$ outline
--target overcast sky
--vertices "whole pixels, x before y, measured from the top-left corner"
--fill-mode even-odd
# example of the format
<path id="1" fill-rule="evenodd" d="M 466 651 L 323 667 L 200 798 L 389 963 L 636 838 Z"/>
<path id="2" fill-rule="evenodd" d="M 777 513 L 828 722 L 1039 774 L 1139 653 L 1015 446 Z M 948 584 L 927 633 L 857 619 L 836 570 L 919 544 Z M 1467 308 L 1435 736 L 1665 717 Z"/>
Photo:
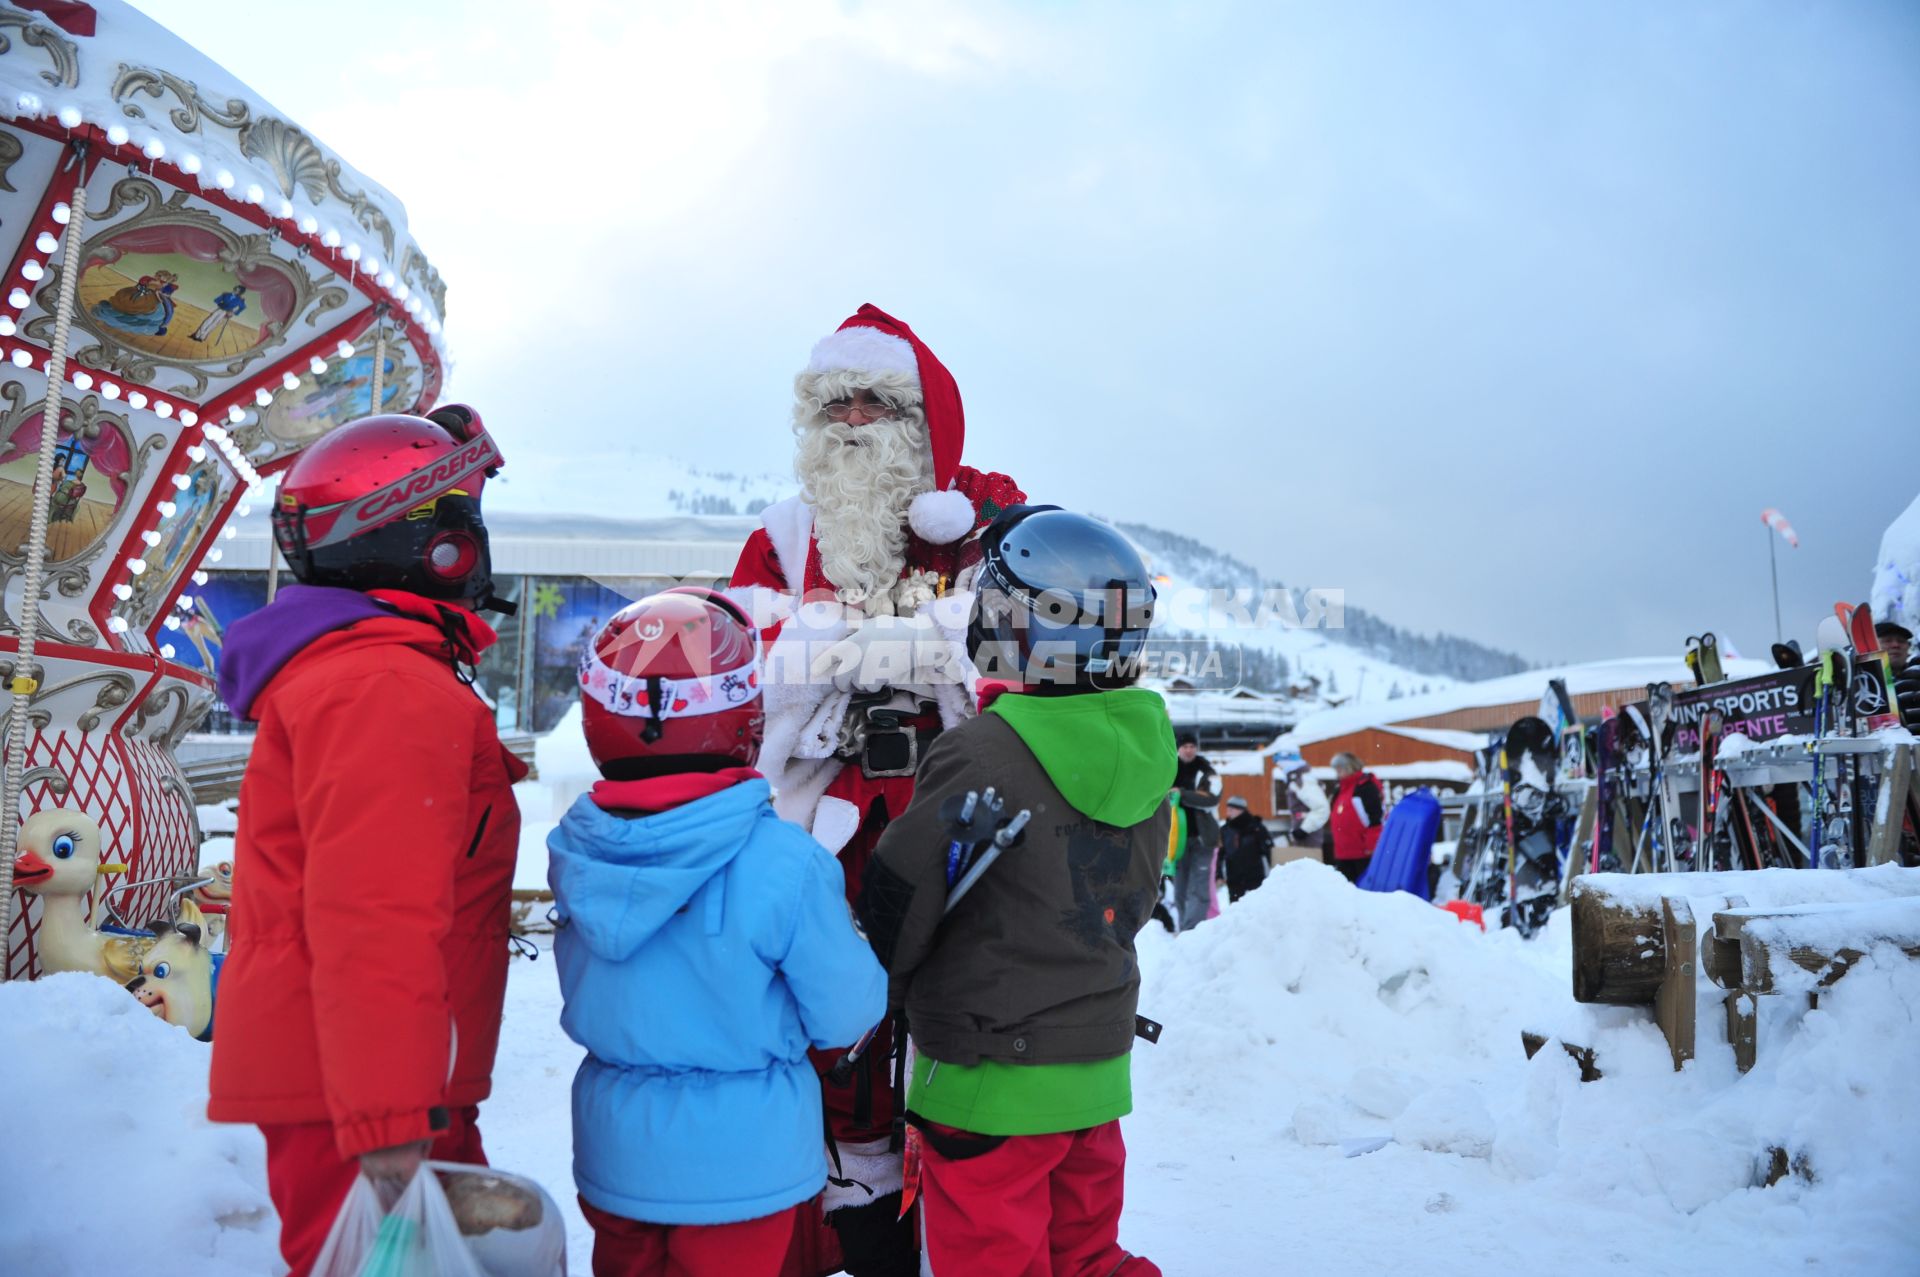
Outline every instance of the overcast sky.
<path id="1" fill-rule="evenodd" d="M 968 404 L 968 462 L 1013 473 L 1034 496 L 1199 536 L 1294 584 L 1345 587 L 1350 601 L 1414 629 L 1445 629 L 1550 660 L 1674 651 L 1703 627 L 1757 656 L 1774 637 L 1761 507 L 1782 507 L 1804 540 L 1780 565 L 1789 632 L 1806 636 L 1836 598 L 1864 599 L 1881 528 L 1920 491 L 1920 5 L 1909 3 L 1448 3 L 723 4 L 422 2 L 228 5 L 144 0 L 140 3 L 405 201 L 415 234 L 449 283 L 450 395 L 481 407 L 511 463 L 500 504 L 616 513 L 647 474 L 623 462 L 635 450 L 757 471 L 787 468 L 790 380 L 813 342 L 866 300 L 910 322 L 954 371 Z"/>

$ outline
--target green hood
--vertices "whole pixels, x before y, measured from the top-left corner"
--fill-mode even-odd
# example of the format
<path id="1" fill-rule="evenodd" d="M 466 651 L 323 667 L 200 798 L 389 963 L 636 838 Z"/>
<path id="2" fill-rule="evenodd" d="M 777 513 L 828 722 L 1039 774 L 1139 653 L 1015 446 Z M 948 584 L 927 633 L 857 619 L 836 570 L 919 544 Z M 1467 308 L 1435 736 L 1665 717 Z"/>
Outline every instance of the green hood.
<path id="1" fill-rule="evenodd" d="M 1169 716 L 1159 694 L 1141 688 L 1055 697 L 1002 693 L 987 709 L 1008 723 L 1039 761 L 1056 787 L 1075 809 L 1104 824 L 1127 827 L 1148 819 L 1165 803 L 1175 777 L 1177 754 Z"/>

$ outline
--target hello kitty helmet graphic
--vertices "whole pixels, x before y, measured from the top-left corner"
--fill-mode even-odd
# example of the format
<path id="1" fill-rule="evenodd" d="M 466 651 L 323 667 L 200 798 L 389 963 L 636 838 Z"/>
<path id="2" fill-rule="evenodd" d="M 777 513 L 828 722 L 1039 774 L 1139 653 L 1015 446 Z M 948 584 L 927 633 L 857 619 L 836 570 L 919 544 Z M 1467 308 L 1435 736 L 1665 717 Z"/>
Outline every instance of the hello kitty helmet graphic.
<path id="1" fill-rule="evenodd" d="M 741 608 L 717 590 L 679 586 L 628 605 L 599 628 L 582 654 L 579 675 L 587 746 L 602 774 L 613 780 L 640 779 L 674 772 L 703 771 L 752 764 L 758 753 L 764 719 L 758 633 Z"/>

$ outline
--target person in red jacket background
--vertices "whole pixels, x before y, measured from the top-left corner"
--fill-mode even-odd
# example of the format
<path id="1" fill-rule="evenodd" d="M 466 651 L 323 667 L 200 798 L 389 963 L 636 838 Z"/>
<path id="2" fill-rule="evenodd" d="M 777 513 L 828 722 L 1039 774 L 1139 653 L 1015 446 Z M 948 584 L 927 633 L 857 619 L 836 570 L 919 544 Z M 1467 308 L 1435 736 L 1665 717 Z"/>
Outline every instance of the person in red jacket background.
<path id="1" fill-rule="evenodd" d="M 1338 784 L 1328 825 L 1335 867 L 1351 881 L 1357 883 L 1367 868 L 1380 835 L 1383 817 L 1383 793 L 1378 780 L 1363 769 L 1357 757 L 1350 753 L 1341 753 L 1332 760 Z"/>
<path id="2" fill-rule="evenodd" d="M 505 987 L 510 898 L 520 819 L 510 786 L 527 770 L 501 747 L 491 713 L 471 689 L 471 665 L 495 636 L 475 609 L 496 606 L 479 493 L 502 459 L 472 410 L 449 406 L 426 417 L 374 416 L 336 431 L 309 448 L 286 473 L 274 511 L 275 537 L 300 583 L 228 630 L 219 688 L 231 711 L 259 725 L 241 793 L 234 906 L 247 914 L 246 936 L 223 968 L 210 1079 L 209 1118 L 258 1124 L 266 1138 L 269 1190 L 281 1220 L 280 1248 L 295 1277 L 307 1274 L 357 1173 L 395 1196 L 425 1157 L 484 1164 L 476 1106 L 488 1095 Z"/>

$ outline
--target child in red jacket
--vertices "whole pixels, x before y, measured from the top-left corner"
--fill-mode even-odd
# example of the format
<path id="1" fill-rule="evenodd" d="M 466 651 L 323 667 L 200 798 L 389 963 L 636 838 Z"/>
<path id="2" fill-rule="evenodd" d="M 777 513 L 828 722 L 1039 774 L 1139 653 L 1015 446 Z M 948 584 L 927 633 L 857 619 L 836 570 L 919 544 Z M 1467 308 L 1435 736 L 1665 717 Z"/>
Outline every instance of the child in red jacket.
<path id="1" fill-rule="evenodd" d="M 307 1275 L 357 1172 L 396 1192 L 427 1157 L 484 1164 L 476 1107 L 488 1094 L 505 984 L 510 895 L 520 824 L 511 786 L 526 770 L 501 747 L 490 711 L 471 690 L 471 665 L 495 636 L 474 610 L 495 605 L 479 491 L 502 460 L 472 411 L 454 406 L 425 417 L 386 415 L 350 424 L 312 445 L 287 472 L 274 512 L 276 538 L 299 582 L 229 630 L 220 671 L 220 691 L 232 711 L 259 724 L 241 795 L 233 908 L 246 917 L 244 941 L 223 966 L 207 1109 L 212 1120 L 258 1123 L 267 1141 L 269 1190 L 281 1220 L 281 1250 L 295 1277 Z"/>

